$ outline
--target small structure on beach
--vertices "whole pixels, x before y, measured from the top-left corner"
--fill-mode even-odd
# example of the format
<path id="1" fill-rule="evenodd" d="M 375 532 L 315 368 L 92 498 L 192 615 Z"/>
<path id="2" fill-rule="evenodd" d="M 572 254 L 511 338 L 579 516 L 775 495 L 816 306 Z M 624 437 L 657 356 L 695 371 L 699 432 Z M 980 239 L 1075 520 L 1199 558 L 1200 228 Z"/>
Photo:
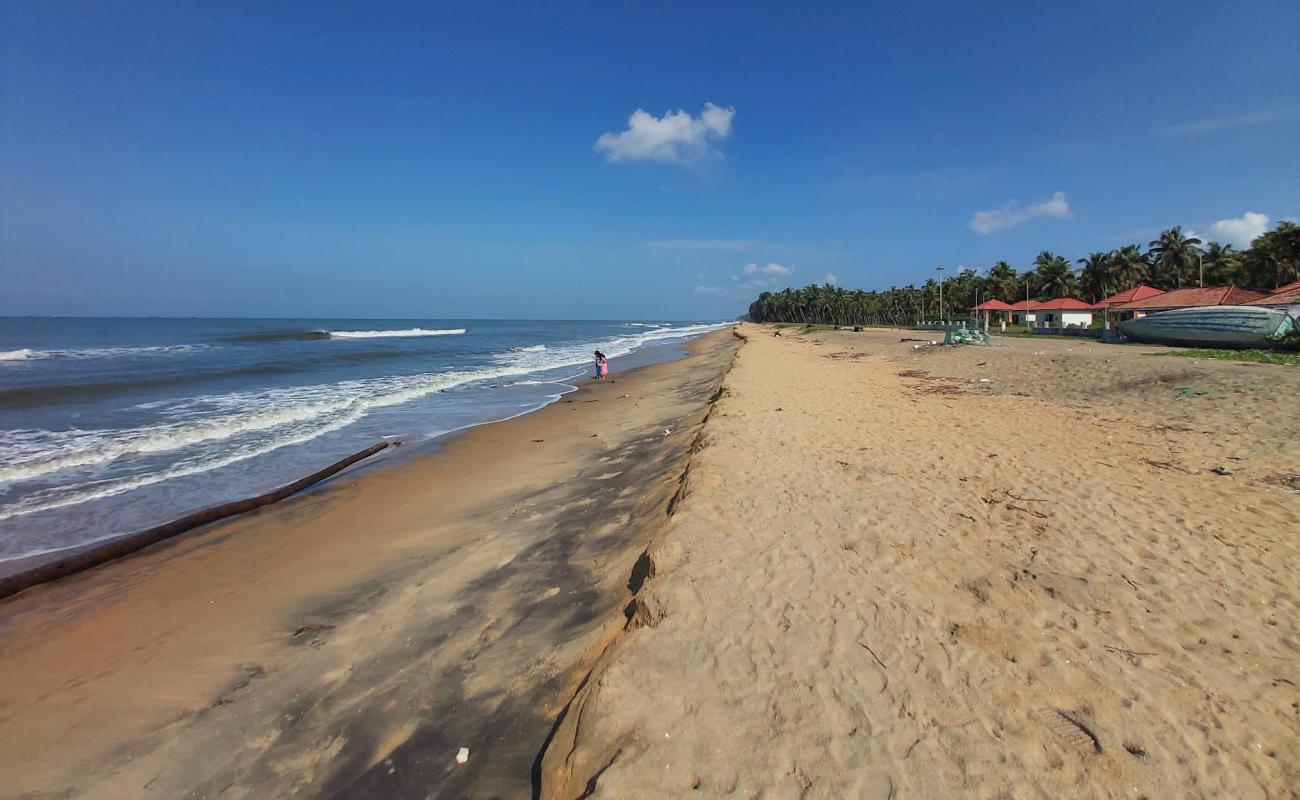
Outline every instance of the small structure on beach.
<path id="1" fill-rule="evenodd" d="M 1133 318 L 1137 312 L 1133 310 L 1122 310 L 1115 307 L 1136 301 L 1147 300 L 1166 293 L 1164 291 L 1144 284 L 1116 293 L 1096 303 L 1097 307 L 1104 312 L 1103 317 L 1103 330 L 1112 330 L 1117 328 L 1119 322 Z"/>
<path id="2" fill-rule="evenodd" d="M 993 314 L 1001 314 L 1004 330 L 1008 315 L 1012 307 L 1008 304 L 998 299 L 991 299 L 974 307 L 973 310 L 979 314 L 982 326 L 986 331 L 989 327 L 991 320 Z"/>
<path id="3" fill-rule="evenodd" d="M 1033 327 L 1040 329 L 1091 328 L 1095 306 L 1074 298 L 1067 297 L 1038 302 L 1034 310 L 1035 316 Z"/>

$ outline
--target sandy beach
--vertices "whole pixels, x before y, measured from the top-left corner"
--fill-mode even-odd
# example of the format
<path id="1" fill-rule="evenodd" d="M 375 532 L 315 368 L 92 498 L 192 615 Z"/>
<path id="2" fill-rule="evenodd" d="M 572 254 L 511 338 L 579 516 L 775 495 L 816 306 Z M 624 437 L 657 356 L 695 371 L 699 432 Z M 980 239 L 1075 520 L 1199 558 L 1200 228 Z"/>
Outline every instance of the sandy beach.
<path id="1" fill-rule="evenodd" d="M 1288 797 L 1300 783 L 1299 655 L 1300 461 L 1299 372 L 1292 368 L 1170 357 L 1157 348 L 1103 346 L 1085 341 L 1004 339 L 990 347 L 915 348 L 916 332 L 808 333 L 745 325 L 747 337 L 692 462 L 687 498 L 649 551 L 655 573 L 638 594 L 633 629 L 603 657 L 564 717 L 544 757 L 545 798 L 730 796 L 775 798 L 906 797 Z"/>
<path id="2" fill-rule="evenodd" d="M 534 763 L 565 704 L 606 644 L 622 629 L 641 554 L 666 517 L 711 398 L 740 341 L 726 330 L 691 342 L 689 358 L 590 383 L 538 412 L 470 430 L 431 455 L 411 456 L 395 467 L 341 474 L 323 490 L 191 534 L 79 575 L 25 591 L 0 604 L 0 797 L 174 798 L 247 797 L 528 797 L 534 792 Z M 470 751 L 464 765 L 455 759 L 462 746 Z"/>
<path id="3" fill-rule="evenodd" d="M 1286 797 L 1298 783 L 1300 472 L 1299 374 L 1294 368 L 1171 357 L 1167 350 L 1052 339 L 1000 339 L 991 347 L 919 347 L 915 331 L 811 332 L 746 325 L 695 340 L 690 358 L 591 383 L 537 413 L 478 428 L 395 467 L 344 474 L 327 488 L 0 602 L 0 767 L 3 797 L 909 797 Z"/>

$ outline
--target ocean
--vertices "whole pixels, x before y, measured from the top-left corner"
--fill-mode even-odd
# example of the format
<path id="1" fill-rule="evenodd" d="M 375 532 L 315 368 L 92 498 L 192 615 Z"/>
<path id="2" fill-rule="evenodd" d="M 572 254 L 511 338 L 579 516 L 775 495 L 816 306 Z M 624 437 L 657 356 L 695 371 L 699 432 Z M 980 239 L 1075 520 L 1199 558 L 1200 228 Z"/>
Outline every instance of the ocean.
<path id="1" fill-rule="evenodd" d="M 400 440 L 411 446 L 465 428 L 526 413 L 555 400 L 592 374 L 592 354 L 599 349 L 611 358 L 611 371 L 678 357 L 687 338 L 725 326 L 715 322 L 623 321 L 0 318 L 0 561 L 44 555 L 156 525 L 212 504 L 250 496 L 307 475 L 380 440 Z"/>

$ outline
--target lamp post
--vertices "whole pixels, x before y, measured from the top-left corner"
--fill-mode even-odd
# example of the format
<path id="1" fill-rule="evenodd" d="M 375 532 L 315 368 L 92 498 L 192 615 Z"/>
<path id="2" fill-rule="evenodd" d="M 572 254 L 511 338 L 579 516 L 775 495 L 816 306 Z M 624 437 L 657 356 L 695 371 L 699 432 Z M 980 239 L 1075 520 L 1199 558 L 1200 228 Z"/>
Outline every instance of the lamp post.
<path id="1" fill-rule="evenodd" d="M 942 276 L 945 268 L 940 264 L 936 269 L 939 274 L 939 283 L 938 281 L 939 295 L 938 299 L 939 305 L 939 314 L 941 323 L 944 323 L 944 308 L 942 300 L 943 279 Z"/>

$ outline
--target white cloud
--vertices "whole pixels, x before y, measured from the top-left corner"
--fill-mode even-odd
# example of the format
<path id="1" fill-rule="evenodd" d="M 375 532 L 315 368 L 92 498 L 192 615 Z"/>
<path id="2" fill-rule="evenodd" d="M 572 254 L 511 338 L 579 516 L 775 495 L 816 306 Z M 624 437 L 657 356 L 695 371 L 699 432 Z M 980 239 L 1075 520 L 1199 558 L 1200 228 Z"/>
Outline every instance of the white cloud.
<path id="1" fill-rule="evenodd" d="M 731 285 L 699 285 L 693 290 L 697 294 L 738 299 L 750 297 L 759 292 L 776 289 L 786 284 L 785 278 L 793 274 L 795 269 L 773 262 L 762 264 L 751 262 L 744 265 L 739 272 L 728 275 Z M 829 272 L 828 278 L 835 278 Z"/>
<path id="2" fill-rule="evenodd" d="M 669 111 L 662 117 L 656 117 L 639 108 L 628 118 L 628 128 L 620 133 L 605 132 L 597 140 L 593 148 L 611 163 L 636 160 L 649 160 L 679 164 L 691 163 L 711 158 L 722 158 L 722 154 L 712 144 L 728 137 L 735 112 L 733 108 L 723 108 L 707 102 L 698 118 L 682 110 Z"/>
<path id="3" fill-rule="evenodd" d="M 776 263 L 771 263 L 761 266 L 755 263 L 748 263 L 743 268 L 743 272 L 750 275 L 759 274 L 787 276 L 793 273 L 793 269 Z"/>
<path id="4" fill-rule="evenodd" d="M 1249 113 L 1196 120 L 1184 123 L 1158 128 L 1152 132 L 1157 136 L 1190 136 L 1268 123 L 1286 117 L 1296 109 L 1293 108 Z"/>
<path id="5" fill-rule="evenodd" d="M 1070 209 L 1064 193 L 1057 191 L 1049 199 L 1020 208 L 1012 201 L 997 209 L 976 212 L 969 225 L 970 229 L 980 235 L 984 235 L 1014 227 L 1030 220 L 1042 217 L 1053 218 L 1066 218 L 1070 216 Z"/>
<path id="6" fill-rule="evenodd" d="M 831 272 L 827 272 L 824 277 L 824 283 L 832 285 L 837 285 L 839 281 L 837 276 Z"/>
<path id="7" fill-rule="evenodd" d="M 1209 227 L 1209 237 L 1214 240 L 1230 243 L 1241 249 L 1246 249 L 1255 238 L 1267 231 L 1269 224 L 1269 217 L 1261 212 L 1247 211 L 1241 217 L 1219 220 Z"/>

